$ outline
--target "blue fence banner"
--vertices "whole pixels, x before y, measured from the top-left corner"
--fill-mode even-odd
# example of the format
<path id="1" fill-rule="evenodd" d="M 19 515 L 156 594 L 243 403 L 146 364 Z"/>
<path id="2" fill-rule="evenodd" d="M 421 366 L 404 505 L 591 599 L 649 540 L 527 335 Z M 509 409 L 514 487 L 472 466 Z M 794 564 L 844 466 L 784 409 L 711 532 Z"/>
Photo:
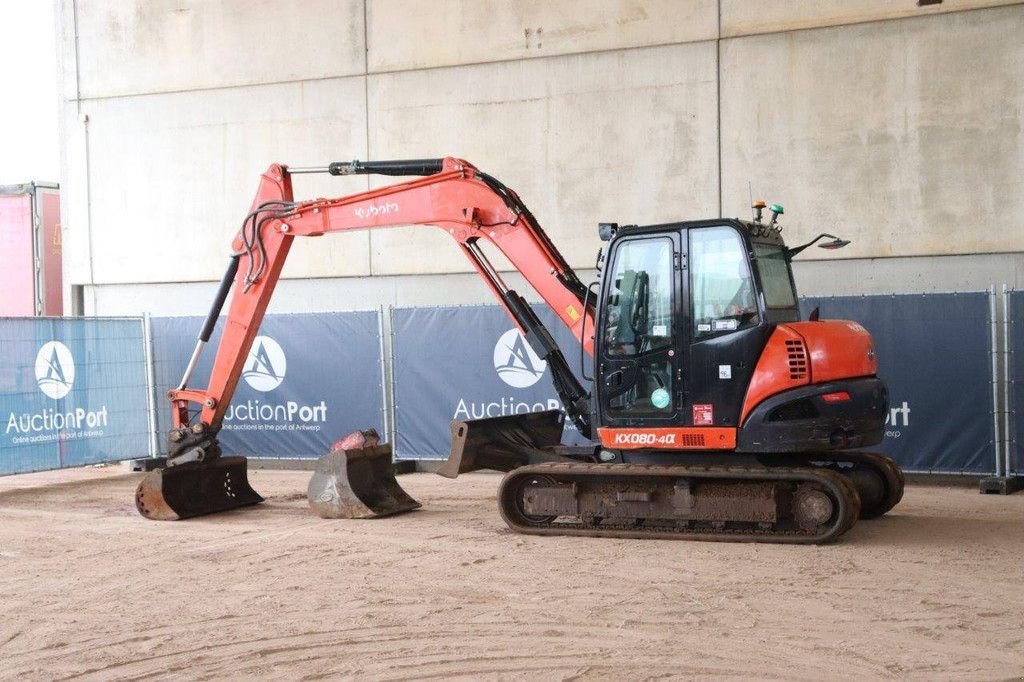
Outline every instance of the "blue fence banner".
<path id="1" fill-rule="evenodd" d="M 148 392 L 143 324 L 141 319 L 94 319 L 0 318 L 0 415 L 4 423 L 0 439 L 0 474 L 20 473 L 147 457 L 149 452 Z"/>
<path id="2" fill-rule="evenodd" d="M 872 334 L 879 363 L 879 376 L 886 381 L 891 398 L 884 443 L 867 449 L 880 451 L 894 458 L 906 471 L 980 474 L 994 472 L 995 461 L 991 356 L 992 348 L 989 294 L 982 292 L 812 298 L 801 299 L 803 314 L 819 306 L 821 319 L 842 319 L 858 321 Z"/>
<path id="3" fill-rule="evenodd" d="M 804 317 L 815 307 L 820 307 L 822 319 L 849 319 L 861 323 L 872 334 L 879 359 L 879 373 L 889 387 L 891 402 L 884 442 L 871 448 L 889 454 L 908 471 L 981 474 L 993 472 L 995 456 L 991 371 L 991 331 L 988 293 L 975 293 L 811 298 L 801 301 Z M 450 445 L 449 422 L 453 419 L 476 419 L 560 407 L 544 363 L 534 355 L 500 306 L 467 306 L 461 307 L 393 309 L 392 313 L 396 456 L 405 459 L 439 459 L 447 457 Z M 539 316 L 556 337 L 574 371 L 580 372 L 579 343 L 546 306 L 537 306 Z M 567 422 L 565 442 L 586 442 Z M 590 358 L 586 358 L 587 374 L 591 374 Z"/>
<path id="4" fill-rule="evenodd" d="M 386 438 L 379 312 L 359 312 L 267 315 L 244 365 L 243 372 L 225 418 L 219 438 L 224 454 L 279 458 L 314 458 L 327 453 L 332 443 L 353 430 L 373 427 Z M 203 319 L 196 317 L 152 318 L 154 366 L 158 391 L 157 410 L 160 448 L 166 448 L 164 435 L 171 425 L 171 407 L 164 397 L 168 389 L 177 386 L 190 357 Z M 189 385 L 202 388 L 208 381 L 225 319 L 221 318 Z"/>
<path id="5" fill-rule="evenodd" d="M 1024 292 L 1018 291 L 1008 291 L 1008 319 L 1010 338 L 1009 372 L 1010 386 L 1008 412 L 1012 427 L 1011 440 L 1006 447 L 1011 448 L 1010 465 L 1013 473 L 1024 476 Z"/>
<path id="6" fill-rule="evenodd" d="M 395 456 L 404 459 L 445 459 L 450 452 L 450 423 L 452 419 L 466 420 L 561 408 L 546 363 L 535 354 L 504 310 L 498 306 L 462 306 L 452 307 L 392 309 L 394 399 L 395 407 Z M 547 306 L 539 305 L 534 307 L 542 322 L 548 327 L 577 377 L 581 378 L 581 344 Z M 568 419 L 563 443 L 587 443 Z M 591 374 L 591 359 L 585 356 L 586 372 Z"/>
<path id="7" fill-rule="evenodd" d="M 0 475 L 146 457 L 149 453 L 148 389 L 143 325 L 140 319 L 64 318 L 0 318 L 0 420 Z M 889 387 L 891 402 L 884 443 L 873 448 L 889 454 L 908 471 L 984 474 L 995 470 L 989 293 L 973 293 L 812 298 L 801 300 L 803 314 L 819 306 L 822 319 L 855 319 L 872 333 L 882 376 Z M 316 458 L 349 431 L 373 427 L 385 436 L 384 375 L 378 312 L 268 315 L 247 359 L 220 437 L 225 453 L 259 457 Z M 395 456 L 405 459 L 443 459 L 449 454 L 451 419 L 467 420 L 560 408 L 546 363 L 537 357 L 501 307 L 493 306 L 392 309 Z M 165 391 L 177 385 L 194 347 L 201 317 L 154 318 L 151 325 L 160 448 L 171 421 Z M 1010 412 L 1024 401 L 1024 350 L 1024 293 L 1009 292 L 1010 329 Z M 579 378 L 593 372 L 590 358 L 582 355 L 579 342 L 546 306 L 535 307 Z M 219 341 L 221 321 L 194 374 L 191 386 L 206 385 Z M 1024 419 L 1013 419 L 1012 466 L 1024 472 Z M 586 440 L 567 422 L 564 443 L 582 443 Z"/>

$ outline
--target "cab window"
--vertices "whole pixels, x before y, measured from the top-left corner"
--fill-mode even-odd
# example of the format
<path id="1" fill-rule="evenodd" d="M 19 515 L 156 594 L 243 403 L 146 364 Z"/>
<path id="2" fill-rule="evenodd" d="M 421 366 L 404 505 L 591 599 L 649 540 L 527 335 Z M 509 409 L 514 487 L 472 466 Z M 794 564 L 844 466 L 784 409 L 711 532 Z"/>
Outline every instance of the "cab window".
<path id="1" fill-rule="evenodd" d="M 785 248 L 780 245 L 758 243 L 754 242 L 754 248 L 761 281 L 764 291 L 767 308 L 790 308 L 798 306 L 790 272 L 790 266 L 786 257 Z"/>
<path id="2" fill-rule="evenodd" d="M 605 314 L 602 340 L 605 354 L 612 369 L 603 381 L 608 412 L 616 418 L 627 418 L 639 416 L 669 416 L 674 413 L 672 377 L 673 349 L 673 300 L 676 281 L 674 277 L 675 241 L 667 237 L 651 237 L 620 242 L 617 248 L 611 282 L 605 302 Z"/>
<path id="3" fill-rule="evenodd" d="M 672 345 L 673 247 L 672 240 L 664 237 L 622 242 L 617 250 L 612 283 L 606 302 L 606 315 L 603 333 L 606 352 L 608 356 L 635 356 Z"/>
<path id="4" fill-rule="evenodd" d="M 689 256 L 693 313 L 694 339 L 699 339 L 755 325 L 759 320 L 756 294 L 746 250 L 739 234 L 733 229 L 724 226 L 690 230 Z"/>

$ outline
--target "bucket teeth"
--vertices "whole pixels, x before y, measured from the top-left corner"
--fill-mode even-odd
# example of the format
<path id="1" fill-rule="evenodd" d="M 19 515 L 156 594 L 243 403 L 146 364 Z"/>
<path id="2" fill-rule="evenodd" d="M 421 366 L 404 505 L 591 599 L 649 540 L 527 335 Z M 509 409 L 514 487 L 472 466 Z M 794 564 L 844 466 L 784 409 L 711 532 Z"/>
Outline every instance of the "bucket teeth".
<path id="1" fill-rule="evenodd" d="M 313 476 L 308 484 L 307 495 L 310 507 L 322 518 L 368 518 L 396 514 L 420 508 L 421 504 L 406 493 L 398 483 L 395 477 L 390 444 L 336 450 L 319 458 Z"/>
<path id="2" fill-rule="evenodd" d="M 559 461 L 563 458 L 543 450 L 560 444 L 564 423 L 564 414 L 559 409 L 538 412 L 464 421 L 451 421 L 452 448 L 450 456 L 438 470 L 437 474 L 454 479 L 460 474 L 483 469 L 490 469 L 507 472 L 524 465 L 546 461 Z"/>
<path id="3" fill-rule="evenodd" d="M 208 462 L 185 464 L 149 472 L 137 486 L 135 499 L 138 512 L 146 518 L 154 520 L 176 520 L 226 511 L 260 503 L 265 500 L 249 485 L 247 474 L 247 460 L 243 457 L 221 457 Z"/>

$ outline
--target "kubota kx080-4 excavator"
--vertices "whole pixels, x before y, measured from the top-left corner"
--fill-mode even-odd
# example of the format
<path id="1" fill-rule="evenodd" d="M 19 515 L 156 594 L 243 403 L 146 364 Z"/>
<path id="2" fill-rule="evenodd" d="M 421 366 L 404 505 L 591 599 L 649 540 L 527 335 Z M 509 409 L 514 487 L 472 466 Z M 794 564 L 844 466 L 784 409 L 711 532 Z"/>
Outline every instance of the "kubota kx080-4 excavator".
<path id="1" fill-rule="evenodd" d="M 216 437 L 294 238 L 397 225 L 433 225 L 449 233 L 514 321 L 534 351 L 546 361 L 565 414 L 560 410 L 452 423 L 452 453 L 440 474 L 451 476 L 484 467 L 508 472 L 499 486 L 500 515 L 519 533 L 821 543 L 838 537 L 860 519 L 881 516 L 900 500 L 903 491 L 902 471 L 888 457 L 853 449 L 881 442 L 889 400 L 878 370 L 870 334 L 854 321 L 801 321 L 791 267 L 791 257 L 826 236 L 824 247 L 844 245 L 832 235 L 820 235 L 812 243 L 788 249 L 781 236 L 776 205 L 770 221 L 719 219 L 637 226 L 600 225 L 599 233 L 609 243 L 596 293 L 577 277 L 514 191 L 461 159 L 334 163 L 320 169 L 273 165 L 264 174 L 254 204 L 235 238 L 228 268 L 179 388 L 169 391 L 175 427 L 169 432 L 167 468 L 151 473 L 139 484 L 135 501 L 143 515 L 151 518 L 182 518 L 261 502 L 247 482 L 244 457 L 221 457 Z M 322 467 L 310 486 L 310 500 L 337 507 L 335 516 L 391 514 L 420 506 L 396 485 L 387 448 L 356 446 Z M 571 372 L 568 362 L 525 299 L 507 286 L 480 247 L 485 241 L 500 250 L 593 356 L 593 394 Z M 293 200 L 291 175 L 312 172 L 417 176 L 415 179 L 335 199 Z M 207 388 L 188 388 L 188 381 L 231 288 L 235 290 Z M 595 445 L 559 446 L 566 414 Z"/>

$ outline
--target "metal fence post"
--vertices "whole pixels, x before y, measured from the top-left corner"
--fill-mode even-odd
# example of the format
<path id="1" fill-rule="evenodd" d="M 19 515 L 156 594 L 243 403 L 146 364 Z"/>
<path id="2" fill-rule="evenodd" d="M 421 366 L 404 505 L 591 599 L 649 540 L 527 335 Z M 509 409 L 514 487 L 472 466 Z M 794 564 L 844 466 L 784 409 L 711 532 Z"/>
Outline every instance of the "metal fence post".
<path id="1" fill-rule="evenodd" d="M 393 431 L 391 436 L 396 458 L 398 457 L 397 433 L 393 432 L 397 428 L 396 415 L 395 370 L 395 346 L 394 307 L 389 305 L 387 309 L 388 319 L 389 347 L 388 349 L 387 366 L 389 370 L 388 379 L 388 408 L 390 417 L 390 421 Z"/>
<path id="2" fill-rule="evenodd" d="M 1011 352 L 1012 354 L 1010 325 L 1012 321 L 1010 316 L 1009 293 L 1008 285 L 1004 283 L 1002 288 L 1003 300 L 1003 402 L 1004 450 L 1004 471 L 1006 476 L 1011 476 L 1013 467 L 1014 439 L 1011 426 L 1013 415 L 1011 408 L 1012 403 Z"/>
<path id="3" fill-rule="evenodd" d="M 155 364 L 155 357 L 153 351 L 152 327 L 149 312 L 142 316 L 144 349 L 146 369 L 147 401 L 147 406 L 149 429 L 149 457 L 154 458 L 159 457 L 159 444 L 157 434 L 156 393 Z"/>
<path id="4" fill-rule="evenodd" d="M 378 309 L 378 327 L 379 349 L 381 368 L 381 387 L 382 393 L 381 397 L 382 401 L 381 407 L 383 416 L 384 438 L 385 442 L 392 442 L 393 424 L 389 410 L 390 398 L 390 387 L 388 379 L 389 365 L 389 345 L 385 338 L 384 308 L 382 304 Z"/>
<path id="5" fill-rule="evenodd" d="M 999 416 L 999 397 L 998 336 L 996 313 L 996 292 L 994 284 L 988 289 L 991 336 L 991 371 L 993 430 L 995 457 L 995 468 L 994 475 L 998 478 L 1003 476 L 1002 469 L 1002 431 Z"/>

